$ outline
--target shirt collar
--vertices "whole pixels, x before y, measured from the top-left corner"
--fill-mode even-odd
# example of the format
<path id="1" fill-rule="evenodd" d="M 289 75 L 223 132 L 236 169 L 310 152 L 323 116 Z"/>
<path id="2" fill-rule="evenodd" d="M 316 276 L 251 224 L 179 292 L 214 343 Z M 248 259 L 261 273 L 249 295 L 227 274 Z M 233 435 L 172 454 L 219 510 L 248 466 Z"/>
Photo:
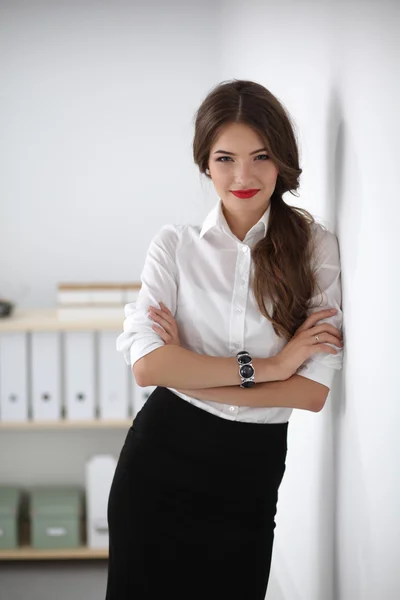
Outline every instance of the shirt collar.
<path id="1" fill-rule="evenodd" d="M 203 223 L 202 228 L 200 232 L 200 239 L 210 230 L 215 227 L 218 227 L 230 231 L 230 229 L 228 225 L 222 210 L 222 202 L 220 198 L 213 209 L 209 213 L 205 219 Z M 269 206 L 264 213 L 260 219 L 254 227 L 256 227 L 262 224 L 263 237 L 265 237 L 267 231 L 270 213 L 271 205 L 271 201 Z"/>

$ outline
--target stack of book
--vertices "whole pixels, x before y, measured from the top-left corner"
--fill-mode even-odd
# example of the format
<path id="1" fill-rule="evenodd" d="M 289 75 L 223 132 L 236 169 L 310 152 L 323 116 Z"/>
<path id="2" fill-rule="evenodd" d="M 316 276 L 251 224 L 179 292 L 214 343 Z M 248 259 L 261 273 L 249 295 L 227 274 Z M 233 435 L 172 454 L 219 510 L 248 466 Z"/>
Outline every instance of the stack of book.
<path id="1" fill-rule="evenodd" d="M 57 317 L 62 320 L 87 319 L 120 319 L 124 319 L 124 306 L 129 303 L 136 301 L 141 287 L 141 283 L 59 283 L 57 290 Z"/>

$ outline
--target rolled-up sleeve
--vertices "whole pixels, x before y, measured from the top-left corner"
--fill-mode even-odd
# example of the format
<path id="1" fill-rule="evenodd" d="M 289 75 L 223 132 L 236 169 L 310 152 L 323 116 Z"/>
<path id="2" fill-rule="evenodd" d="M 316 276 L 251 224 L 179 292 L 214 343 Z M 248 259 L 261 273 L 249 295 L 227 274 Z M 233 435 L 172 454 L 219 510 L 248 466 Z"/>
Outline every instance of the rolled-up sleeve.
<path id="1" fill-rule="evenodd" d="M 145 262 L 141 275 L 141 288 L 136 301 L 125 305 L 125 318 L 123 324 L 123 332 L 117 338 L 116 347 L 123 355 L 127 364 L 133 366 L 137 360 L 164 345 L 164 341 L 152 328 L 153 322 L 148 315 L 148 309 L 150 305 L 160 308 L 160 301 L 164 303 L 174 316 L 176 309 L 177 279 L 175 254 L 178 241 L 178 227 L 174 225 L 164 225 L 151 241 L 146 255 Z"/>
<path id="2" fill-rule="evenodd" d="M 316 289 L 316 293 L 311 300 L 312 308 L 308 309 L 308 314 L 328 308 L 336 308 L 337 312 L 331 317 L 321 319 L 319 323 L 327 322 L 343 332 L 343 325 L 341 277 L 340 254 L 338 240 L 335 234 L 322 228 L 320 224 L 314 224 L 314 231 L 316 236 L 314 268 L 318 285 L 321 290 Z M 328 344 L 336 350 L 336 354 L 321 352 L 316 353 L 306 360 L 295 373 L 313 380 L 331 388 L 335 373 L 343 367 L 343 350 L 332 344 Z"/>

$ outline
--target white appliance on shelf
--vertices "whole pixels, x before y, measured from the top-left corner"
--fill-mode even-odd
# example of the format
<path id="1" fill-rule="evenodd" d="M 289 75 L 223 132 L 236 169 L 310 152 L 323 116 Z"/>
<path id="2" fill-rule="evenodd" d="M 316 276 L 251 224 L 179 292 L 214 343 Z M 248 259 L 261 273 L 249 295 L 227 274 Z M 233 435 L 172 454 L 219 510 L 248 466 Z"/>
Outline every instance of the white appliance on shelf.
<path id="1" fill-rule="evenodd" d="M 86 462 L 85 477 L 86 499 L 86 517 L 87 539 L 87 546 L 91 548 L 108 548 L 108 543 L 109 539 L 108 532 L 107 510 L 109 494 L 117 463 L 117 459 L 111 455 L 94 455 Z"/>

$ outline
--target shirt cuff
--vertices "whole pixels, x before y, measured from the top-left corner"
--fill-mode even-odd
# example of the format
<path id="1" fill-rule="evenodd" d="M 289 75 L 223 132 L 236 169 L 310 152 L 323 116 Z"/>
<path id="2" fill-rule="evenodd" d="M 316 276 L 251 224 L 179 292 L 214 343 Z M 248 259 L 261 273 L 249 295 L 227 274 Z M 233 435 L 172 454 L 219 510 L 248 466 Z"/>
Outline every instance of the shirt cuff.
<path id="1" fill-rule="evenodd" d="M 141 358 L 146 355 L 159 348 L 165 345 L 161 339 L 158 341 L 154 341 L 154 339 L 148 340 L 146 343 L 146 340 L 142 338 L 139 342 L 133 343 L 129 350 L 130 360 L 131 367 Z"/>
<path id="2" fill-rule="evenodd" d="M 331 389 L 336 369 L 321 364 L 315 361 L 311 361 L 306 365 L 301 366 L 296 372 L 296 374 L 307 378 L 313 380 L 326 386 Z"/>

